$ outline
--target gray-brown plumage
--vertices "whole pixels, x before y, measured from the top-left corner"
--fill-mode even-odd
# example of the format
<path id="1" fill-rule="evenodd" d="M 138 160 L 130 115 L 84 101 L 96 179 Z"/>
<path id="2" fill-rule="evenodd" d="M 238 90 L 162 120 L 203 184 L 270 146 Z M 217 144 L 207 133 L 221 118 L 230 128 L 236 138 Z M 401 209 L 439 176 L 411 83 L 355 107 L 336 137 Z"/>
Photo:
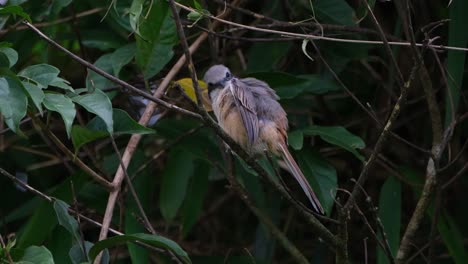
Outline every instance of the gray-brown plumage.
<path id="1" fill-rule="evenodd" d="M 324 214 L 324 210 L 304 175 L 288 150 L 287 143 L 287 138 L 288 122 L 285 111 L 277 101 L 279 99 L 274 90 L 272 89 L 264 82 L 254 78 L 250 78 L 238 79 L 231 74 L 228 68 L 223 65 L 214 65 L 205 73 L 204 80 L 208 85 L 209 94 L 212 101 L 212 107 L 219 124 L 225 131 L 228 134 L 250 154 L 257 155 L 269 152 L 282 157 L 286 163 L 291 173 L 298 182 L 310 201 L 314 209 L 319 213 Z"/>

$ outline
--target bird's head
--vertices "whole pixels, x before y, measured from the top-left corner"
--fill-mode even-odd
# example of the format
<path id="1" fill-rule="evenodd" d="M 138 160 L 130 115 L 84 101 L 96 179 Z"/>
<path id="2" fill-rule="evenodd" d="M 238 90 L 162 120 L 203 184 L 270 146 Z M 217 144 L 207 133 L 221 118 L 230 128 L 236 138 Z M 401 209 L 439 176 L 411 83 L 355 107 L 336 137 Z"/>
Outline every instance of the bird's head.
<path id="1" fill-rule="evenodd" d="M 233 77 L 230 71 L 226 66 L 222 65 L 214 65 L 208 69 L 204 76 L 204 80 L 208 87 L 208 89 L 210 96 L 213 91 L 217 89 L 222 89 L 227 86 L 226 85 Z"/>

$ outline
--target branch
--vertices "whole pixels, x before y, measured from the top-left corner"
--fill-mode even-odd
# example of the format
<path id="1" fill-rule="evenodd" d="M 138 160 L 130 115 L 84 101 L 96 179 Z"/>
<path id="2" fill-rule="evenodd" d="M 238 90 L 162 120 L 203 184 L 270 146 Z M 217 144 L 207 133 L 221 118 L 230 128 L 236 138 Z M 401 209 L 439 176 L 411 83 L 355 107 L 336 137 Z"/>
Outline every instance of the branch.
<path id="1" fill-rule="evenodd" d="M 207 113 L 201 104 L 195 104 L 193 105 L 202 118 L 204 123 L 215 131 L 231 149 L 269 183 L 287 199 L 309 222 L 321 237 L 323 237 L 326 242 L 331 248 L 344 247 L 340 240 L 335 236 L 324 226 L 317 219 L 314 215 L 310 213 L 306 207 L 292 198 L 279 182 L 275 182 L 261 166 L 257 163 L 255 159 L 251 156 L 238 144 L 228 135 L 224 131 Z M 189 58 L 188 63 L 189 72 L 191 72 L 192 82 L 194 87 L 198 87 L 198 81 L 194 69 L 194 65 Z M 175 8 L 175 5 L 180 5 L 173 0 L 170 0 L 170 2 L 174 17 L 178 25 L 178 29 L 182 29 L 181 23 Z M 184 42 L 185 36 L 183 30 L 179 30 L 179 36 L 183 43 Z M 184 53 L 190 55 L 187 51 L 187 46 L 183 45 L 184 49 Z"/>
<path id="2" fill-rule="evenodd" d="M 113 214 L 113 212 L 124 176 L 124 172 L 120 165 L 114 177 L 113 183 L 117 188 L 109 195 L 105 213 L 100 233 L 99 240 L 102 240 L 106 238 Z M 154 93 L 153 96 L 158 98 L 162 96 L 172 80 L 173 80 L 185 63 L 186 59 L 185 55 L 182 55 L 165 77 Z M 131 137 L 125 149 L 122 159 L 123 165 L 128 166 L 133 156 L 133 154 L 138 144 L 141 139 L 142 135 L 138 134 L 131 135 Z M 155 102 L 151 101 L 146 107 L 144 112 L 139 120 L 139 124 L 146 125 L 150 119 L 157 106 Z M 194 53 L 208 37 L 208 33 L 202 33 L 192 44 L 189 48 L 190 53 Z M 99 260 L 100 256 L 95 260 Z M 214 28 L 217 25 L 213 25 Z"/>

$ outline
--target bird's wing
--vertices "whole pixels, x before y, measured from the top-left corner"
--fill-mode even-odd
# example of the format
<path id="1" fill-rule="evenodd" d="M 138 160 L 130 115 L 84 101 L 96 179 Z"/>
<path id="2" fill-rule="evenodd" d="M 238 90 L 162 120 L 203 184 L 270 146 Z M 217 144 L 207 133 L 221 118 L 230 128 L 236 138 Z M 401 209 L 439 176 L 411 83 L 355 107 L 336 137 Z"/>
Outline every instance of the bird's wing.
<path id="1" fill-rule="evenodd" d="M 259 130 L 258 120 L 254 98 L 250 91 L 239 80 L 235 78 L 231 80 L 229 88 L 233 96 L 236 107 L 239 111 L 241 115 L 242 121 L 246 130 L 248 138 L 250 144 L 253 144 L 256 140 L 258 138 Z"/>

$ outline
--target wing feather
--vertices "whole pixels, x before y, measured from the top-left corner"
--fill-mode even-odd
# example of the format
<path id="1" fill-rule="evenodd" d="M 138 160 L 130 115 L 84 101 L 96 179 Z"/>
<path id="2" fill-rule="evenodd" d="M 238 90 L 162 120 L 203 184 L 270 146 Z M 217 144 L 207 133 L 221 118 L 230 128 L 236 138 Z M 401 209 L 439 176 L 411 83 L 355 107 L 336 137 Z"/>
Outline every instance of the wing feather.
<path id="1" fill-rule="evenodd" d="M 231 80 L 229 88 L 234 98 L 235 104 L 241 115 L 242 121 L 246 130 L 249 143 L 252 144 L 257 140 L 259 132 L 258 120 L 254 98 L 250 91 L 237 79 L 235 78 Z"/>

